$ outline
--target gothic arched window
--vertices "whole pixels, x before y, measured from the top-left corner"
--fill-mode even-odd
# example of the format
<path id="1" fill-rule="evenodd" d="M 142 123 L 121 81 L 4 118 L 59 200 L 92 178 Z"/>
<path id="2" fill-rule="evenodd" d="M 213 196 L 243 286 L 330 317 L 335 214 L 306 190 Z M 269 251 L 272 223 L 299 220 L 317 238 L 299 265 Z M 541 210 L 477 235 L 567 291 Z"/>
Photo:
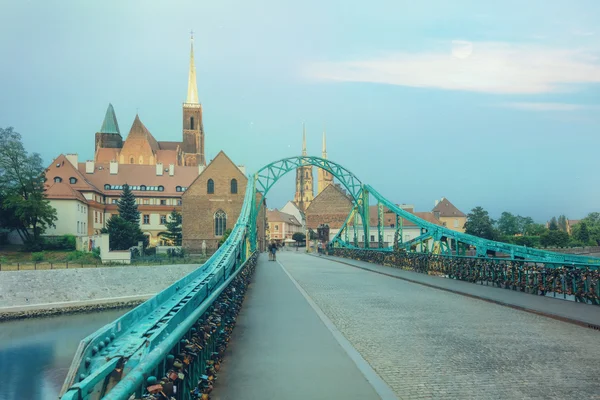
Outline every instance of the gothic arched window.
<path id="1" fill-rule="evenodd" d="M 215 236 L 223 236 L 226 229 L 226 224 L 227 216 L 225 212 L 221 210 L 220 210 L 215 213 L 214 217 L 215 223 Z"/>
<path id="2" fill-rule="evenodd" d="M 190 129 L 193 130 L 194 128 L 194 117 L 192 117 L 194 116 L 190 117 Z"/>
<path id="3" fill-rule="evenodd" d="M 207 182 L 207 194 L 214 194 L 214 181 L 211 179 L 210 178 Z"/>
<path id="4" fill-rule="evenodd" d="M 130 160 L 130 164 L 134 164 L 135 162 L 134 157 L 131 157 Z"/>
<path id="5" fill-rule="evenodd" d="M 307 170 L 305 173 L 305 178 L 308 179 L 309 175 Z"/>
<path id="6" fill-rule="evenodd" d="M 231 182 L 231 194 L 237 194 L 238 190 L 237 185 L 237 181 L 236 179 L 232 179 Z"/>

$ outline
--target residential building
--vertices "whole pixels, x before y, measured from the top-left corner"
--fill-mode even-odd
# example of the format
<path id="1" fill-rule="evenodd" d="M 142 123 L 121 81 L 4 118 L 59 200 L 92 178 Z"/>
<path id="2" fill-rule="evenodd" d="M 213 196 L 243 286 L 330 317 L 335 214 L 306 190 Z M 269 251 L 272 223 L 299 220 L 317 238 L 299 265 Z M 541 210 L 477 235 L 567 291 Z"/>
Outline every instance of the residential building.
<path id="1" fill-rule="evenodd" d="M 305 231 L 306 221 L 305 213 L 299 209 L 297 205 L 293 202 L 292 201 L 288 201 L 280 210 L 282 212 L 292 215 L 301 223 L 302 227 L 302 232 L 304 232 Z"/>
<path id="2" fill-rule="evenodd" d="M 574 226 L 581 222 L 581 220 L 573 220 L 569 219 L 568 221 L 567 219 L 567 233 L 571 236 Z"/>
<path id="3" fill-rule="evenodd" d="M 122 192 L 123 185 L 128 184 L 135 196 L 140 214 L 140 227 L 143 233 L 148 236 L 151 246 L 165 242 L 160 236 L 166 232 L 166 223 L 172 210 L 181 211 L 182 195 L 198 175 L 201 166 L 176 166 L 172 164 L 165 169 L 161 163 L 155 165 L 121 164 L 115 161 L 108 163 L 97 163 L 93 161 L 79 163 L 77 153 L 58 156 L 46 170 L 46 194 L 52 205 L 57 211 L 60 222 L 56 228 L 49 229 L 46 234 L 55 235 L 67 233 L 80 236 L 89 236 L 98 234 L 112 215 L 118 213 L 118 201 Z M 84 220 L 80 214 L 86 215 Z"/>
<path id="4" fill-rule="evenodd" d="M 442 199 L 438 201 L 437 199 L 435 202 L 435 206 L 432 211 L 436 219 L 437 219 L 446 227 L 452 230 L 460 232 L 465 232 L 465 228 L 464 228 L 467 218 L 465 214 L 454 206 L 448 199 L 442 197 Z"/>
<path id="5" fill-rule="evenodd" d="M 183 247 L 191 252 L 201 253 L 204 241 L 207 250 L 213 251 L 218 248 L 220 240 L 224 238 L 226 232 L 234 227 L 242 208 L 247 184 L 244 167 L 235 165 L 225 153 L 222 151 L 202 170 L 183 195 L 182 227 Z"/>
<path id="6" fill-rule="evenodd" d="M 294 234 L 298 232 L 302 232 L 302 225 L 295 216 L 280 211 L 276 209 L 272 210 L 268 210 L 267 215 L 268 227 L 270 235 L 269 239 L 282 243 L 287 239 L 292 239 Z"/>
<path id="7" fill-rule="evenodd" d="M 314 197 L 313 172 L 312 165 L 307 165 L 296 168 L 296 192 L 294 198 L 294 202 L 301 211 L 305 212 Z M 307 157 L 306 142 L 306 133 L 303 125 L 303 142 L 302 155 Z"/>

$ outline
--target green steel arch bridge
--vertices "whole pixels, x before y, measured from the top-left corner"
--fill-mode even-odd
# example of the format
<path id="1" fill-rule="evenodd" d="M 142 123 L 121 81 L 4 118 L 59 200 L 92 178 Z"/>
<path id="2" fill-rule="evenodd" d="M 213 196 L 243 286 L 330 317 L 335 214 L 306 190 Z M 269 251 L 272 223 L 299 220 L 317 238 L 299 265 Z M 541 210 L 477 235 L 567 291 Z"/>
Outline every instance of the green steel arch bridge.
<path id="1" fill-rule="evenodd" d="M 497 279 L 492 275 L 508 271 L 511 279 L 529 279 L 532 275 L 526 271 L 545 271 L 535 277 L 536 281 L 548 271 L 576 271 L 597 272 L 600 266 L 600 258 L 562 254 L 488 240 L 451 230 L 424 220 L 400 208 L 369 185 L 362 182 L 349 170 L 333 161 L 317 157 L 300 156 L 286 158 L 270 163 L 249 177 L 241 213 L 227 240 L 202 266 L 126 314 L 87 337 L 79 345 L 60 394 L 62 400 L 125 399 L 142 398 L 158 381 L 156 377 L 165 376 L 184 347 L 194 356 L 185 360 L 189 366 L 179 392 L 172 396 L 178 399 L 200 399 L 200 394 L 193 394 L 197 381 L 207 378 L 201 365 L 207 364 L 218 350 L 214 341 L 223 331 L 220 321 L 207 319 L 207 313 L 231 304 L 233 291 L 224 301 L 222 295 L 255 264 L 257 257 L 258 215 L 268 192 L 283 175 L 300 167 L 311 165 L 329 171 L 345 189 L 354 205 L 342 227 L 328 245 L 329 252 L 339 255 L 381 262 L 392 260 L 405 263 L 417 271 L 442 270 L 451 278 L 462 279 L 475 271 L 476 279 Z M 365 238 L 370 238 L 369 204 L 378 204 L 377 247 L 372 247 L 365 239 L 362 249 L 359 245 L 359 229 Z M 383 244 L 383 210 L 396 214 L 394 243 L 386 248 Z M 589 298 L 599 298 L 598 287 L 578 279 L 576 274 L 561 283 L 592 294 Z M 404 218 L 420 228 L 420 236 L 406 242 L 402 241 L 402 222 Z M 190 337 L 198 333 L 200 322 L 212 330 L 204 331 L 204 345 L 194 347 Z M 467 250 L 475 251 L 476 256 L 466 256 Z"/>

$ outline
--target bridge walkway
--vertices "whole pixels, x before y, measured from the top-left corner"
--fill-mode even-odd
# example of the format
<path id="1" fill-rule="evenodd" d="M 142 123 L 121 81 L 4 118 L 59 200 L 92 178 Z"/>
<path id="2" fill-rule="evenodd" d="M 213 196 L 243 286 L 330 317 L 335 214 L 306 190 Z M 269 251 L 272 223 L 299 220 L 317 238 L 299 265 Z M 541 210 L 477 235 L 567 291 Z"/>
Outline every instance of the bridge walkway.
<path id="1" fill-rule="evenodd" d="M 590 326 L 600 329 L 600 307 L 578 303 L 570 300 L 564 300 L 564 295 L 548 296 L 537 296 L 520 292 L 457 280 L 440 277 L 404 270 L 367 262 L 331 256 L 325 256 L 331 260 L 359 268 L 432 287 L 500 304 L 562 320 L 586 326 Z"/>
<path id="2" fill-rule="evenodd" d="M 249 291 L 214 393 L 214 399 L 252 398 L 271 399 L 332 399 L 369 399 L 378 397 L 371 387 L 384 394 L 387 385 L 401 399 L 508 399 L 599 398 L 600 388 L 596 374 L 600 359 L 597 331 L 546 317 L 356 268 L 329 259 L 292 252 L 281 252 L 277 254 L 281 265 L 264 260 L 259 263 L 254 284 Z M 360 372 L 367 368 L 352 366 L 352 355 L 347 356 L 287 275 L 293 279 L 386 384 L 379 385 L 371 376 L 367 381 Z"/>
<path id="3" fill-rule="evenodd" d="M 254 277 L 230 341 L 212 398 L 218 400 L 261 399 L 321 399 L 325 400 L 338 399 L 374 400 L 380 397 L 348 354 L 331 333 L 315 311 L 294 284 L 279 263 L 268 261 L 267 254 L 261 254 Z M 363 360 L 361 367 L 371 369 Z M 384 385 L 372 371 L 375 380 Z M 387 398 L 394 398 L 393 394 Z"/>

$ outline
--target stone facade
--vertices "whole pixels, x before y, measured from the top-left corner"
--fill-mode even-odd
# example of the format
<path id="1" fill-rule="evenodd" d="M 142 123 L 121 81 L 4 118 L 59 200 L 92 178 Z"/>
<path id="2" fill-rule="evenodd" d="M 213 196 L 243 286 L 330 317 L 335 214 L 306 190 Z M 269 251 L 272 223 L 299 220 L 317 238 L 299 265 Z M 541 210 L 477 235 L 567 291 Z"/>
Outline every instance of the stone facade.
<path id="1" fill-rule="evenodd" d="M 353 206 L 351 198 L 340 188 L 336 185 L 328 185 L 323 190 L 312 202 L 306 211 L 306 225 L 307 229 L 311 229 L 316 232 L 317 227 L 322 224 L 327 224 L 332 229 L 337 230 L 341 228 L 352 209 Z"/>
<path id="2" fill-rule="evenodd" d="M 189 187 L 183 196 L 182 215 L 182 221 L 183 247 L 194 254 L 202 251 L 202 242 L 205 241 L 207 249 L 213 251 L 218 248 L 219 241 L 223 236 L 225 230 L 233 228 L 239 216 L 243 202 L 247 183 L 247 179 L 239 167 L 234 164 L 222 150 L 215 158 L 202 172 Z M 225 213 L 225 220 L 224 227 L 217 227 L 217 219 L 222 217 Z M 234 179 L 237 190 L 232 190 Z"/>

